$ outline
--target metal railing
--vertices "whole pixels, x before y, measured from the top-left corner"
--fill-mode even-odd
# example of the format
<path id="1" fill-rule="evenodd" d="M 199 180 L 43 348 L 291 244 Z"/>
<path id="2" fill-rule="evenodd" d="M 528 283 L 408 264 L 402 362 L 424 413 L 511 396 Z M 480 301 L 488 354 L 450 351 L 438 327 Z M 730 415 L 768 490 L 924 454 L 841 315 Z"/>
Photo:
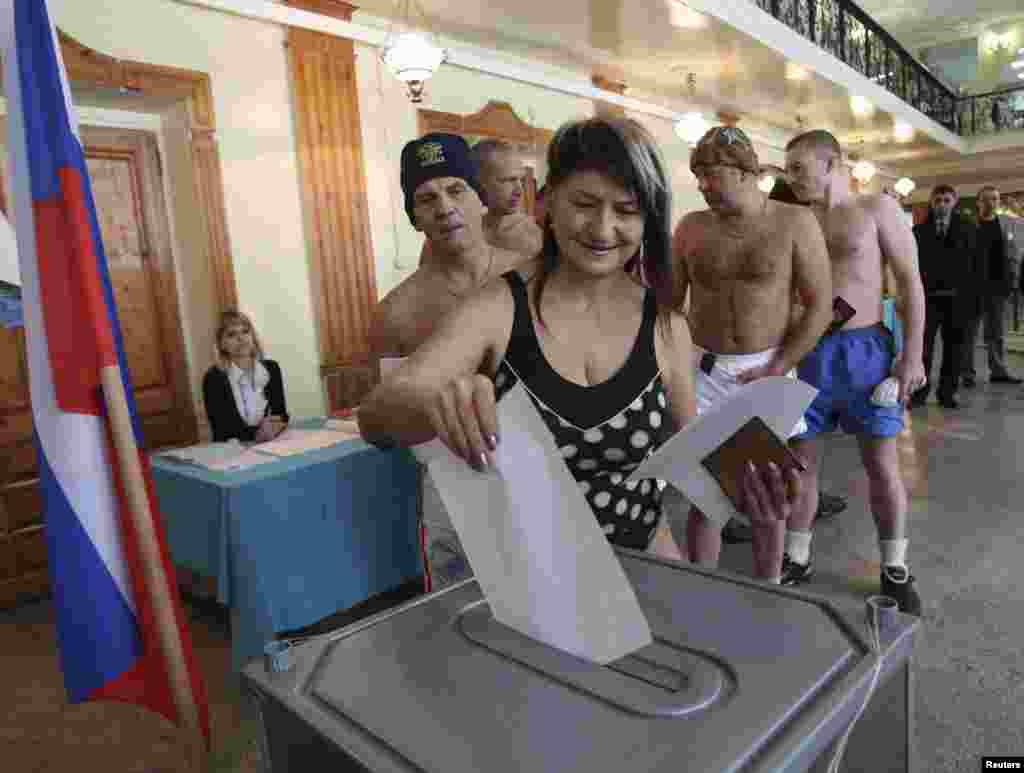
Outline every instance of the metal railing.
<path id="1" fill-rule="evenodd" d="M 962 136 L 971 136 L 1024 127 L 1024 87 L 979 95 L 959 96 L 934 75 L 864 11 L 851 0 L 755 0 L 757 6 L 828 52 L 864 76 L 890 91 L 909 105 L 948 129 Z"/>

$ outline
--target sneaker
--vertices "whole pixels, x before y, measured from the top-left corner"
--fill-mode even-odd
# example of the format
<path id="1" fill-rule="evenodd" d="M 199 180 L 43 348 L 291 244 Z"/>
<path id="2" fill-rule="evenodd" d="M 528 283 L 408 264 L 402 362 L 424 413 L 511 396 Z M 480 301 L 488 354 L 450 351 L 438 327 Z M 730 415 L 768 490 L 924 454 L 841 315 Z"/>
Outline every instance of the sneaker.
<path id="1" fill-rule="evenodd" d="M 964 387 L 969 389 L 976 387 L 976 378 L 972 376 L 964 376 L 961 382 Z"/>
<path id="2" fill-rule="evenodd" d="M 818 506 L 815 517 L 817 519 L 826 519 L 837 515 L 845 510 L 848 505 L 847 499 L 841 496 L 824 493 L 820 493 L 819 496 Z"/>
<path id="3" fill-rule="evenodd" d="M 891 566 L 883 566 L 881 573 L 881 593 L 897 601 L 900 611 L 912 615 L 920 617 L 922 610 L 921 600 L 915 588 L 915 579 L 905 567 Z"/>
<path id="4" fill-rule="evenodd" d="M 752 527 L 737 519 L 731 518 L 723 528 L 722 533 L 722 540 L 727 544 L 739 544 L 752 542 Z"/>
<path id="5" fill-rule="evenodd" d="M 782 571 L 780 584 L 784 586 L 791 586 L 801 584 L 808 581 L 813 574 L 813 560 L 811 557 L 806 564 L 801 564 L 792 560 L 788 554 L 784 554 L 783 559 Z"/>

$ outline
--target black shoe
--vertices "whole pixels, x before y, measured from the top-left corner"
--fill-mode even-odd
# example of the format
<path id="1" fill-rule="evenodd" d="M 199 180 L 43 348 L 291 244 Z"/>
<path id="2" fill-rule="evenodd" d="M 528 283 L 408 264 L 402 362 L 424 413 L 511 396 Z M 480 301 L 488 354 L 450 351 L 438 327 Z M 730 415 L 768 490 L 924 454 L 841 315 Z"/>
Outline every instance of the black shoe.
<path id="1" fill-rule="evenodd" d="M 972 376 L 964 376 L 961 381 L 962 386 L 969 389 L 976 387 L 976 378 Z"/>
<path id="2" fill-rule="evenodd" d="M 926 404 L 929 394 L 928 392 L 922 390 L 914 393 L 909 400 L 909 407 L 912 408 L 922 407 Z"/>
<path id="3" fill-rule="evenodd" d="M 996 376 L 990 376 L 990 383 L 1007 384 L 1015 384 L 1015 385 L 1024 383 L 1024 379 L 1019 378 L 1008 374 L 1004 374 Z"/>
<path id="4" fill-rule="evenodd" d="M 912 615 L 920 617 L 922 610 L 921 600 L 915 588 L 915 579 L 906 568 L 894 566 L 883 566 L 881 573 L 881 594 L 897 601 L 900 611 Z"/>
<path id="5" fill-rule="evenodd" d="M 809 556 L 807 564 L 800 564 L 792 560 L 788 554 L 784 554 L 783 559 L 782 572 L 780 584 L 784 586 L 794 586 L 808 581 L 813 574 L 813 559 Z"/>
<path id="6" fill-rule="evenodd" d="M 845 497 L 823 493 L 819 494 L 818 506 L 815 517 L 817 519 L 826 519 L 839 514 L 847 508 L 848 503 Z"/>
<path id="7" fill-rule="evenodd" d="M 735 544 L 748 543 L 752 541 L 752 528 L 748 525 L 734 518 L 730 518 L 722 531 L 722 540 L 727 544 Z"/>
<path id="8" fill-rule="evenodd" d="M 959 401 L 954 397 L 940 397 L 938 400 L 939 404 L 944 408 L 949 409 L 959 409 L 960 405 Z"/>

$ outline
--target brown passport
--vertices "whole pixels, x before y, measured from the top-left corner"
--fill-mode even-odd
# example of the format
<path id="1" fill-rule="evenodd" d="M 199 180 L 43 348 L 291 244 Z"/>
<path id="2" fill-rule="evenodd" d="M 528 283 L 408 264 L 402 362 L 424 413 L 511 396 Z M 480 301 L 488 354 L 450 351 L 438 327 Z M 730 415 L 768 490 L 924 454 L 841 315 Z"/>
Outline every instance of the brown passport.
<path id="1" fill-rule="evenodd" d="M 717 481 L 726 495 L 738 510 L 744 511 L 743 481 L 746 474 L 748 461 L 752 461 L 759 469 L 774 461 L 783 473 L 784 481 L 790 469 L 805 471 L 805 465 L 771 429 L 758 417 L 753 417 L 716 449 L 702 460 L 702 464 Z"/>

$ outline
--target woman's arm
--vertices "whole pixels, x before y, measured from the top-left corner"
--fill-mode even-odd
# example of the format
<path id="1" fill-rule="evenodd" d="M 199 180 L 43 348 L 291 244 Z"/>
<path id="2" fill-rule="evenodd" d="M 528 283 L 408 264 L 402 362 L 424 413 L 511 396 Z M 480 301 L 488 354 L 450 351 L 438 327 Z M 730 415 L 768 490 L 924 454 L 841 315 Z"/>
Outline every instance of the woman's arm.
<path id="1" fill-rule="evenodd" d="M 656 341 L 656 355 L 667 395 L 669 412 L 674 432 L 683 428 L 696 414 L 696 401 L 693 344 L 689 326 L 684 314 L 680 311 L 673 310 L 668 317 L 662 316 L 658 319 Z"/>
<path id="2" fill-rule="evenodd" d="M 270 378 L 265 389 L 265 395 L 268 402 L 269 415 L 281 418 L 286 423 L 290 420 L 287 413 L 282 371 L 278 363 L 271 360 L 265 360 L 264 365 L 268 370 Z"/>
<path id="3" fill-rule="evenodd" d="M 498 277 L 447 315 L 427 340 L 387 379 L 375 388 L 360 408 L 358 418 L 361 433 L 368 442 L 381 446 L 408 446 L 432 440 L 443 426 L 452 431 L 461 424 L 463 439 L 479 434 L 482 425 L 496 423 L 492 383 L 477 374 L 484 368 L 493 373 L 505 351 L 512 327 L 514 303 L 506 281 Z M 460 456 L 483 449 L 458 449 L 458 438 L 441 437 Z"/>
<path id="4" fill-rule="evenodd" d="M 256 434 L 256 428 L 250 427 L 246 424 L 239 413 L 226 375 L 218 367 L 211 367 L 204 376 L 203 385 L 203 398 L 214 441 L 221 442 L 236 438 L 243 441 L 252 441 Z"/>

